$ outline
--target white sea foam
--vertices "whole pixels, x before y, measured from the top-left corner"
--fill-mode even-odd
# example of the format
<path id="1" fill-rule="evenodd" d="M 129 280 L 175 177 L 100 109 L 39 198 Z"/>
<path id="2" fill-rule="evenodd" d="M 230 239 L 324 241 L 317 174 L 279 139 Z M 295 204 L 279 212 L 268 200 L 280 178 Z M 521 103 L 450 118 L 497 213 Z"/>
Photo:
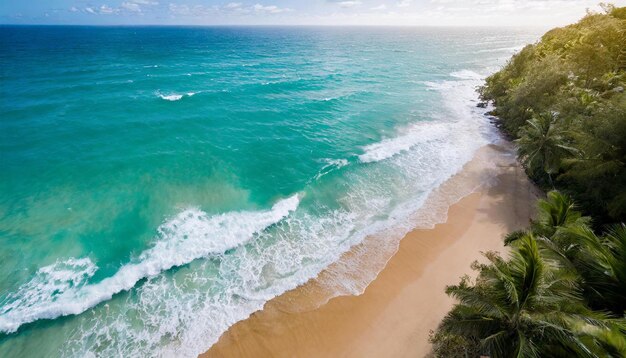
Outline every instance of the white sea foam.
<path id="1" fill-rule="evenodd" d="M 84 316 L 83 325 L 64 347 L 63 356 L 102 356 L 119 355 L 127 357 L 152 356 L 177 357 L 194 357 L 210 347 L 228 327 L 263 307 L 264 303 L 286 291 L 304 283 L 334 261 L 360 238 L 351 234 L 358 216 L 345 210 L 335 210 L 321 217 L 304 212 L 296 212 L 267 230 L 259 233 L 257 238 L 225 255 L 221 255 L 218 260 L 200 260 L 189 270 L 176 275 L 155 275 L 138 288 L 135 297 L 124 302 L 124 311 L 101 309 Z M 98 342 L 97 347 L 92 342 Z"/>
<path id="2" fill-rule="evenodd" d="M 368 145 L 363 148 L 364 153 L 358 156 L 360 161 L 366 163 L 376 162 L 388 159 L 417 147 L 421 148 L 427 145 L 432 146 L 434 142 L 450 143 L 451 146 L 460 144 L 451 142 L 454 133 L 460 131 L 475 130 L 480 127 L 478 122 L 485 122 L 483 116 L 489 109 L 475 108 L 476 96 L 475 88 L 484 77 L 473 71 L 466 69 L 450 73 L 450 76 L 459 80 L 434 82 L 427 81 L 423 82 L 430 90 L 440 92 L 447 106 L 440 111 L 448 118 L 443 118 L 441 113 L 433 113 L 434 120 L 418 122 L 399 130 L 395 137 L 386 138 L 379 142 Z"/>
<path id="3" fill-rule="evenodd" d="M 80 289 L 84 286 L 89 278 L 96 272 L 97 268 L 89 258 L 83 258 L 79 259 L 71 258 L 64 261 L 57 261 L 56 263 L 40 268 L 29 282 L 20 287 L 16 292 L 9 293 L 2 301 L 2 305 L 0 309 L 0 330 L 6 332 L 14 332 L 24 322 L 20 322 L 22 315 L 27 315 L 31 309 L 36 309 L 46 303 L 57 300 L 68 292 Z"/>
<path id="4" fill-rule="evenodd" d="M 399 241 L 406 233 L 415 228 L 429 228 L 445 220 L 448 206 L 474 190 L 474 182 L 462 180 L 442 187 L 444 182 L 458 172 L 473 156 L 476 149 L 498 139 L 497 133 L 489 123 L 484 114 L 492 108 L 476 108 L 477 95 L 475 88 L 481 81 L 478 75 L 470 71 L 461 71 L 450 75 L 458 80 L 426 83 L 428 88 L 441 94 L 444 106 L 433 114 L 433 118 L 438 118 L 437 122 L 422 122 L 400 131 L 397 137 L 383 140 L 377 144 L 366 147 L 366 152 L 361 156 L 364 161 L 380 161 L 387 169 L 378 175 L 371 175 L 374 181 L 384 179 L 387 172 L 402 171 L 406 176 L 401 195 L 408 195 L 407 199 L 392 206 L 386 219 L 377 221 L 368 227 L 367 234 L 358 246 L 352 247 L 351 254 L 333 263 L 317 280 L 317 295 L 329 299 L 338 295 L 360 295 L 384 267 L 387 261 L 397 249 Z M 378 188 L 378 193 L 366 193 L 368 197 L 381 197 L 382 189 Z M 445 132 L 445 136 L 432 135 L 441 130 Z M 398 193 L 393 193 L 388 197 L 399 197 Z M 302 308 L 280 307 L 285 310 Z M 437 191 L 437 195 L 430 197 L 432 191 Z M 419 140 L 419 145 L 412 144 Z"/>
<path id="5" fill-rule="evenodd" d="M 183 94 L 175 93 L 170 93 L 166 94 L 159 92 L 156 93 L 158 97 L 159 97 L 164 100 L 171 101 L 176 101 L 180 100 L 184 97 L 191 97 L 199 93 L 198 91 L 195 92 L 191 91 Z"/>
<path id="6" fill-rule="evenodd" d="M 333 171 L 341 168 L 349 164 L 348 160 L 346 159 L 326 159 L 327 164 L 315 175 L 314 180 L 317 180 L 324 176 Z"/>
<path id="7" fill-rule="evenodd" d="M 466 80 L 480 80 L 484 78 L 485 77 L 471 70 L 464 69 L 462 70 L 450 73 L 450 76 L 461 79 Z"/>
<path id="8" fill-rule="evenodd" d="M 0 331 L 8 333 L 16 331 L 21 325 L 41 319 L 50 319 L 66 315 L 78 314 L 102 302 L 110 299 L 116 293 L 130 289 L 141 279 L 154 276 L 173 267 L 182 265 L 211 254 L 218 254 L 238 246 L 251 239 L 253 235 L 278 222 L 287 216 L 299 206 L 298 194 L 278 202 L 268 211 L 232 212 L 214 216 L 209 216 L 199 209 L 187 209 L 161 225 L 158 230 L 158 239 L 153 247 L 141 253 L 137 259 L 121 267 L 114 275 L 94 284 L 86 284 L 86 280 L 94 274 L 97 268 L 88 258 L 72 259 L 41 268 L 32 280 L 25 284 L 14 294 L 9 295 L 0 309 Z"/>
<path id="9" fill-rule="evenodd" d="M 403 133 L 395 137 L 385 139 L 380 142 L 369 145 L 363 148 L 364 153 L 358 156 L 361 162 L 367 163 L 380 161 L 391 157 L 404 151 L 407 151 L 420 144 L 443 139 L 446 136 L 450 129 L 446 123 L 432 122 L 419 122 L 404 130 Z"/>
<path id="10" fill-rule="evenodd" d="M 169 101 L 177 101 L 183 98 L 183 95 L 179 94 L 166 94 L 168 95 L 162 94 L 158 94 L 158 96 L 162 99 Z"/>

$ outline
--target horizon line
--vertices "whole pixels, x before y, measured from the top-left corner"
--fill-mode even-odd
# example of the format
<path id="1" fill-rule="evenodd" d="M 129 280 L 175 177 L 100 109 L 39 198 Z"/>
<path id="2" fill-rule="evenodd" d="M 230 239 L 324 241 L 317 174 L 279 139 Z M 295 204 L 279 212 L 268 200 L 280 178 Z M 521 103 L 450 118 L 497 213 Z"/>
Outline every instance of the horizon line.
<path id="1" fill-rule="evenodd" d="M 543 25 L 429 25 L 425 24 L 419 25 L 400 25 L 378 24 L 56 24 L 34 23 L 0 23 L 0 27 L 14 26 L 19 27 L 33 26 L 50 27 L 365 27 L 412 28 L 426 27 L 431 28 L 543 28 L 547 26 Z"/>

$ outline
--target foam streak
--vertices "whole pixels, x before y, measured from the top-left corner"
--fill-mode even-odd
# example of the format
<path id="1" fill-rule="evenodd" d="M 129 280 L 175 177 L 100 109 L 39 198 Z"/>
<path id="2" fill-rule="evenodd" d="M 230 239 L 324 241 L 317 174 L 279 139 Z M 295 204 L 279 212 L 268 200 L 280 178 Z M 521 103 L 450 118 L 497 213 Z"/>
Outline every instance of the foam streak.
<path id="1" fill-rule="evenodd" d="M 43 319 L 50 319 L 67 315 L 79 314 L 103 301 L 109 300 L 114 294 L 131 289 L 141 279 L 154 276 L 173 267 L 183 265 L 200 258 L 219 253 L 238 246 L 251 239 L 254 234 L 283 219 L 299 206 L 298 194 L 289 198 L 279 201 L 270 210 L 254 212 L 233 212 L 210 217 L 199 209 L 187 209 L 159 227 L 158 232 L 159 238 L 153 247 L 141 253 L 137 260 L 121 267 L 114 275 L 95 284 L 86 284 L 87 280 L 95 274 L 97 268 L 89 258 L 71 259 L 39 269 L 34 278 L 14 293 L 7 295 L 0 310 L 0 331 L 7 333 L 15 332 L 21 325 Z"/>

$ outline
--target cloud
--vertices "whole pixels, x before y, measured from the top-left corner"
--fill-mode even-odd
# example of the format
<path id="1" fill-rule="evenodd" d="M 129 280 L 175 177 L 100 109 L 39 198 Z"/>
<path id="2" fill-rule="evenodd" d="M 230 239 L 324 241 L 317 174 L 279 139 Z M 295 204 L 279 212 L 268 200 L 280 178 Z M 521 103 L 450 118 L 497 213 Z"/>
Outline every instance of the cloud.
<path id="1" fill-rule="evenodd" d="M 144 0 L 131 0 L 130 2 L 140 5 L 146 5 L 151 6 L 160 4 L 156 1 Z"/>
<path id="2" fill-rule="evenodd" d="M 332 4 L 337 5 L 342 8 L 352 8 L 357 7 L 363 5 L 363 1 L 359 0 L 326 0 L 327 2 Z"/>
<path id="3" fill-rule="evenodd" d="M 361 5 L 363 3 L 359 0 L 349 0 L 347 1 L 341 1 L 337 3 L 340 7 L 345 8 L 349 8 Z"/>
<path id="4" fill-rule="evenodd" d="M 139 4 L 132 2 L 123 2 L 120 7 L 131 12 L 141 12 L 141 8 Z"/>
<path id="5" fill-rule="evenodd" d="M 374 10 L 377 11 L 382 10 L 386 10 L 387 8 L 388 7 L 384 4 L 380 4 L 380 5 L 373 7 L 370 8 L 370 10 Z"/>
<path id="6" fill-rule="evenodd" d="M 98 13 L 106 15 L 114 14 L 120 11 L 116 8 L 112 8 L 107 5 L 101 5 L 99 9 L 98 8 Z"/>
<path id="7" fill-rule="evenodd" d="M 221 11 L 225 13 L 247 14 L 251 13 L 253 11 L 252 7 L 245 7 L 242 3 L 238 2 L 232 2 L 220 7 L 222 8 L 218 7 L 216 11 Z"/>
<path id="8" fill-rule="evenodd" d="M 178 4 L 170 3 L 168 7 L 171 14 L 177 16 L 202 16 L 206 15 L 207 9 L 203 6 L 196 6 L 192 8 L 188 5 L 184 4 Z"/>
<path id="9" fill-rule="evenodd" d="M 253 7 L 254 11 L 256 12 L 274 14 L 293 11 L 292 9 L 288 8 L 280 8 L 274 5 L 267 5 L 267 6 L 256 3 Z"/>
<path id="10" fill-rule="evenodd" d="M 242 3 L 232 2 L 227 4 L 223 7 L 226 9 L 229 9 L 234 10 L 243 8 L 242 7 Z"/>
<path id="11" fill-rule="evenodd" d="M 160 4 L 156 1 L 148 0 L 127 0 L 121 4 L 120 8 L 131 12 L 135 12 L 137 13 L 142 12 L 147 8 Z"/>
<path id="12" fill-rule="evenodd" d="M 149 7 L 158 5 L 159 3 L 157 1 L 147 0 L 128 0 L 121 3 L 119 7 L 112 7 L 108 5 L 104 4 L 99 7 L 84 7 L 83 12 L 91 14 L 111 15 L 123 13 L 128 14 L 141 14 L 143 10 Z M 80 10 L 73 6 L 69 10 L 72 12 L 79 12 Z"/>
<path id="13" fill-rule="evenodd" d="M 191 6 L 184 4 L 180 4 L 170 3 L 168 7 L 169 11 L 172 16 L 191 17 L 223 16 L 232 15 L 243 15 L 255 13 L 258 14 L 265 14 L 269 15 L 285 13 L 294 11 L 293 9 L 280 7 L 273 5 L 264 5 L 258 3 L 254 5 L 248 6 L 238 2 L 233 2 L 220 6 L 207 6 L 199 5 Z"/>
<path id="14" fill-rule="evenodd" d="M 401 0 L 397 3 L 397 7 L 407 7 L 411 5 L 412 4 L 412 0 Z"/>

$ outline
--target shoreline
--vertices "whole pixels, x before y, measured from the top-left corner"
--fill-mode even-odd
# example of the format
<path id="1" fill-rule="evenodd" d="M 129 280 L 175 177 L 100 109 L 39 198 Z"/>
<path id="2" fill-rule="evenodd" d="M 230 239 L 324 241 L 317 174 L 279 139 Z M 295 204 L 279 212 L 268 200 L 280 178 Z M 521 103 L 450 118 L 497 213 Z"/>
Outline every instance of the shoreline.
<path id="1" fill-rule="evenodd" d="M 263 309 L 230 327 L 202 357 L 240 357 L 259 356 L 290 357 L 346 356 L 350 357 L 383 356 L 425 356 L 430 352 L 429 331 L 434 330 L 455 301 L 444 293 L 445 285 L 456 284 L 464 274 L 471 274 L 470 263 L 481 258 L 480 251 L 505 251 L 501 237 L 508 232 L 526 226 L 532 214 L 535 200 L 540 193 L 530 182 L 516 160 L 511 144 L 487 145 L 478 150 L 472 160 L 459 172 L 430 194 L 424 207 L 428 215 L 439 208 L 428 203 L 446 203 L 447 219 L 431 228 L 419 228 L 411 231 L 401 239 L 397 251 L 389 257 L 384 266 L 362 294 L 337 296 L 328 299 L 324 280 L 332 277 L 333 265 L 305 284 L 267 302 Z M 342 256 L 342 260 L 367 265 L 367 260 L 351 259 L 362 254 L 367 246 L 368 239 Z M 461 193 L 456 198 L 449 193 Z"/>

